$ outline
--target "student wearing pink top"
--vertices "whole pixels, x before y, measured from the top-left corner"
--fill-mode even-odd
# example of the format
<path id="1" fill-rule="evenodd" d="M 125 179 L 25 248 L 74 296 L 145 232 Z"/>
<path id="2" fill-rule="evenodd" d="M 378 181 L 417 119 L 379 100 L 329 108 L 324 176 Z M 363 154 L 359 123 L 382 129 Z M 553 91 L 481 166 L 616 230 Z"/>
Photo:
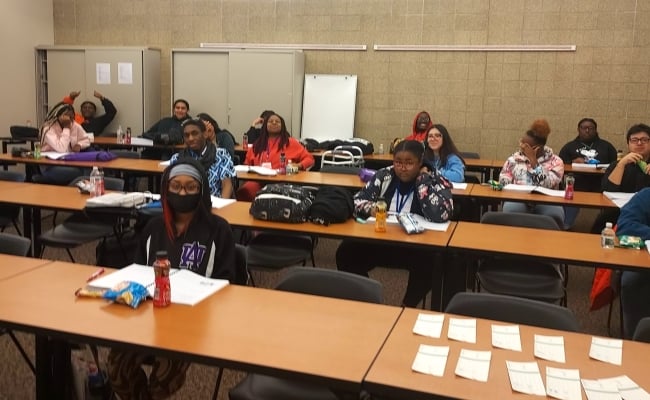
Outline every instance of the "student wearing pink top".
<path id="1" fill-rule="evenodd" d="M 247 151 L 244 164 L 251 166 L 262 166 L 274 169 L 280 169 L 280 160 L 281 152 L 285 154 L 286 163 L 290 161 L 299 165 L 299 170 L 306 170 L 313 166 L 315 162 L 313 157 L 301 143 L 290 135 L 286 128 L 286 124 L 283 118 L 277 114 L 273 113 L 266 118 L 262 126 L 260 136 Z M 237 200 L 251 201 L 261 186 L 258 182 L 248 181 L 237 192 Z"/>

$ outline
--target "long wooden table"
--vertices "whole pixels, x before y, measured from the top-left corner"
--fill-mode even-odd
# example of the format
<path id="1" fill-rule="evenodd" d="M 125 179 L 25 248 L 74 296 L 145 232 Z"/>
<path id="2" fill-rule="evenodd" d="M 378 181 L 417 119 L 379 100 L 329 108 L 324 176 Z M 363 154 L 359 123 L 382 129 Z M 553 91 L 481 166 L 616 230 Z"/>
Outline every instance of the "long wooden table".
<path id="1" fill-rule="evenodd" d="M 491 342 L 491 324 L 508 325 L 507 323 L 477 319 L 477 344 L 472 344 L 446 339 L 450 315 L 446 314 L 441 339 L 428 338 L 411 333 L 420 310 L 406 308 L 402 314 L 365 378 L 364 386 L 371 394 L 393 398 L 409 398 L 436 399 L 441 397 L 464 399 L 492 398 L 497 399 L 528 399 L 533 397 L 512 391 L 505 361 L 529 362 L 537 361 L 542 377 L 542 382 L 546 382 L 546 366 L 579 369 L 581 378 L 592 379 L 610 378 L 625 374 L 646 390 L 650 390 L 650 376 L 647 372 L 647 361 L 650 356 L 650 345 L 644 343 L 625 341 L 623 345 L 623 360 L 622 367 L 590 359 L 588 354 L 591 342 L 590 335 L 519 325 L 522 348 L 521 353 L 492 347 Z M 488 350 L 492 352 L 488 382 L 484 383 L 456 376 L 454 372 L 461 349 Z M 411 367 L 420 344 L 450 347 L 444 377 L 437 377 L 414 372 Z M 533 352 L 534 334 L 564 337 L 566 363 L 557 363 L 535 358 Z"/>
<path id="2" fill-rule="evenodd" d="M 541 230 L 537 229 L 467 222 L 462 221 L 458 223 L 448 244 L 449 250 L 466 253 L 485 254 L 492 254 L 527 257 L 548 261 L 578 265 L 599 266 L 623 269 L 650 269 L 650 255 L 645 249 L 639 250 L 618 248 L 608 249 L 602 248 L 600 242 L 600 235 L 595 234 L 564 231 Z"/>
<path id="3" fill-rule="evenodd" d="M 4 254 L 0 254 L 0 282 L 14 277 L 21 274 L 29 272 L 33 269 L 41 267 L 52 262 L 53 261 L 48 260 L 24 257 L 10 255 Z"/>
<path id="4" fill-rule="evenodd" d="M 612 201 L 601 193 L 576 191 L 573 200 L 567 200 L 562 197 L 557 197 L 536 193 L 525 193 L 509 190 L 496 191 L 489 185 L 478 185 L 474 184 L 470 192 L 470 197 L 485 201 L 512 201 L 529 202 L 541 204 L 561 205 L 571 207 L 600 208 L 619 208 Z"/>
<path id="5" fill-rule="evenodd" d="M 172 304 L 169 308 L 156 309 L 149 300 L 135 310 L 126 306 L 110 304 L 98 299 L 75 298 L 74 292 L 96 268 L 83 265 L 60 262 L 53 262 L 0 282 L 0 324 L 14 329 L 35 333 L 37 337 L 37 399 L 56 398 L 56 393 L 62 393 L 66 379 L 55 380 L 50 355 L 53 346 L 50 339 L 91 343 L 214 365 L 302 380 L 344 390 L 358 391 L 369 367 L 400 314 L 402 308 L 255 288 L 231 285 L 193 307 Z"/>

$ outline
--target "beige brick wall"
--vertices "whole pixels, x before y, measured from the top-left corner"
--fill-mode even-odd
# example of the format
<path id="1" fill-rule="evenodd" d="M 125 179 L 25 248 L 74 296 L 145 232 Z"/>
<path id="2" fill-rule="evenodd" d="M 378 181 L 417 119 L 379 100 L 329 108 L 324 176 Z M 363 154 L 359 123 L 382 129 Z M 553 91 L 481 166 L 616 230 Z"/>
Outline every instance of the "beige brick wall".
<path id="1" fill-rule="evenodd" d="M 553 131 L 548 142 L 556 151 L 576 134 L 577 120 L 587 116 L 597 119 L 601 135 L 620 148 L 624 147 L 624 133 L 631 124 L 648 121 L 648 93 L 650 54 L 650 0 L 173 0 L 54 0 L 55 45 L 144 45 L 162 48 L 162 72 L 163 114 L 168 112 L 170 88 L 170 48 L 198 47 L 200 42 L 325 43 L 366 44 L 370 50 L 362 52 L 306 51 L 306 73 L 357 74 L 359 78 L 356 126 L 357 135 L 387 145 L 391 138 L 408 134 L 414 115 L 421 110 L 429 110 L 435 121 L 446 125 L 461 150 L 479 152 L 483 158 L 505 158 L 515 149 L 518 139 L 536 117 L 546 117 Z M 577 52 L 561 53 L 374 52 L 372 44 L 576 44 Z"/>

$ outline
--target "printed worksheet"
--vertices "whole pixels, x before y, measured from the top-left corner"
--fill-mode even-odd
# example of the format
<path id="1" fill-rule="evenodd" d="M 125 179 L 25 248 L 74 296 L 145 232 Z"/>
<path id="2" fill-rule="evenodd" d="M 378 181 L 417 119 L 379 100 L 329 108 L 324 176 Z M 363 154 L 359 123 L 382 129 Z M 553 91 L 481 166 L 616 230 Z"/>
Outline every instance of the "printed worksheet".
<path id="1" fill-rule="evenodd" d="M 591 348 L 590 346 L 589 356 L 594 359 L 620 366 L 622 362 L 622 351 L 623 341 L 619 339 L 615 339 L 598 337 L 592 337 Z"/>
<path id="2" fill-rule="evenodd" d="M 476 319 L 449 318 L 448 338 L 451 339 L 471 343 L 476 343 Z"/>
<path id="3" fill-rule="evenodd" d="M 611 383 L 603 383 L 597 380 L 582 379 L 581 382 L 587 396 L 588 400 L 622 400 L 618 390 L 615 384 Z"/>
<path id="4" fill-rule="evenodd" d="M 412 366 L 412 370 L 425 374 L 443 377 L 449 352 L 449 346 L 433 346 L 421 344 L 419 348 Z"/>
<path id="5" fill-rule="evenodd" d="M 444 320 L 444 314 L 433 314 L 419 313 L 417 319 L 413 328 L 413 333 L 424 336 L 435 338 L 440 338 L 443 324 Z"/>
<path id="6" fill-rule="evenodd" d="M 562 336 L 549 336 L 534 334 L 534 355 L 539 358 L 556 362 L 565 363 L 564 340 Z"/>
<path id="7" fill-rule="evenodd" d="M 618 389 L 619 393 L 624 400 L 650 400 L 650 395 L 647 391 L 640 387 L 630 378 L 626 375 L 622 375 L 620 376 L 611 378 L 603 379 L 599 379 L 599 382 L 606 384 L 614 384 Z"/>
<path id="8" fill-rule="evenodd" d="M 582 396 L 579 370 L 575 369 L 562 369 L 546 366 L 546 392 L 548 396 L 563 400 L 581 400 Z"/>
<path id="9" fill-rule="evenodd" d="M 515 391 L 527 394 L 542 396 L 546 396 L 546 393 L 539 370 L 537 362 L 520 362 L 506 361 L 508 373 L 512 389 Z"/>
<path id="10" fill-rule="evenodd" d="M 508 350 L 518 351 L 522 350 L 520 337 L 519 326 L 517 325 L 497 325 L 493 324 L 491 327 L 492 331 L 492 346 Z"/>
<path id="11" fill-rule="evenodd" d="M 458 361 L 455 371 L 456 375 L 469 379 L 483 382 L 487 382 L 489 374 L 491 355 L 491 351 L 476 351 L 465 349 L 461 349 L 460 355 Z"/>

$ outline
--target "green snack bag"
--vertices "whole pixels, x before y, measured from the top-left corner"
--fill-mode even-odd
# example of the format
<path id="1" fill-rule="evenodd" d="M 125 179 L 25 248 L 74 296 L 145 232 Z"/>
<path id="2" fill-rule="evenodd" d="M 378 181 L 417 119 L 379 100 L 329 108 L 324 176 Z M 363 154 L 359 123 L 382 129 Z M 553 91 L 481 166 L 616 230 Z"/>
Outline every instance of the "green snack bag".
<path id="1" fill-rule="evenodd" d="M 637 163 L 637 164 L 643 172 L 645 172 L 647 167 L 647 163 L 643 160 L 639 160 Z"/>
<path id="2" fill-rule="evenodd" d="M 641 238 L 637 236 L 622 235 L 618 237 L 619 241 L 619 246 L 622 247 L 628 248 L 639 249 L 643 248 L 645 246 L 644 242 Z"/>

